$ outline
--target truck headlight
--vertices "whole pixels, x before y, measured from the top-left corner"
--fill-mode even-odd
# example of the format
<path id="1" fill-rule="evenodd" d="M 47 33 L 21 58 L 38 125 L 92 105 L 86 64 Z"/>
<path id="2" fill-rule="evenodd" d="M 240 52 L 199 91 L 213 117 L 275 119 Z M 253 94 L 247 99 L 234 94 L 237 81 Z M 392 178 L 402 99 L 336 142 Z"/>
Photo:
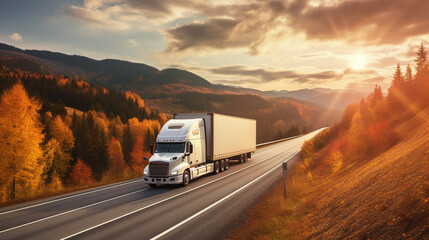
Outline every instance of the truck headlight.
<path id="1" fill-rule="evenodd" d="M 177 175 L 178 174 L 178 170 L 177 170 L 170 172 L 170 175 Z"/>

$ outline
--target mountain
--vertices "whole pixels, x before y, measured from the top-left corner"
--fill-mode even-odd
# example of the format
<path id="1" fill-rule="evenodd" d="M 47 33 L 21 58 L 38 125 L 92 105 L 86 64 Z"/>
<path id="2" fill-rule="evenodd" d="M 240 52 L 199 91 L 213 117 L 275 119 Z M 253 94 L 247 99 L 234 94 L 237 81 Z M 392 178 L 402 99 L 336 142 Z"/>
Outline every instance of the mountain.
<path id="1" fill-rule="evenodd" d="M 22 50 L 8 45 L 0 44 L 0 60 L 11 69 L 18 71 L 33 71 L 39 74 L 55 75 L 56 81 L 70 82 L 71 80 L 79 82 L 83 80 L 91 85 L 118 91 L 132 91 L 144 99 L 145 105 L 162 113 L 169 117 L 178 112 L 214 112 L 243 117 L 257 119 L 257 142 L 263 142 L 309 131 L 321 127 L 331 125 L 339 116 L 339 112 L 328 109 L 313 102 L 289 97 L 285 97 L 284 92 L 274 94 L 257 90 L 221 85 L 215 85 L 193 73 L 178 69 L 168 69 L 160 70 L 144 64 L 108 59 L 99 61 L 85 57 L 45 51 L 33 50 Z M 75 103 L 57 93 L 51 103 L 56 104 L 63 104 L 67 107 L 75 108 Z M 116 103 L 111 102 L 107 104 L 88 104 L 84 111 L 101 109 L 100 106 L 109 105 L 116 109 Z M 48 94 L 43 86 L 38 86 L 38 91 Z M 308 90 L 306 94 L 311 95 L 312 90 Z"/>
<path id="2" fill-rule="evenodd" d="M 337 90 L 324 88 L 306 89 L 291 91 L 284 90 L 280 91 L 263 91 L 247 88 L 217 84 L 212 84 L 205 79 L 191 72 L 184 70 L 172 68 L 160 70 L 145 64 L 112 59 L 96 60 L 87 57 L 75 55 L 70 55 L 42 50 L 24 50 L 5 44 L 0 43 L 0 56 L 19 57 L 30 58 L 40 63 L 50 72 L 56 74 L 64 74 L 72 77 L 77 76 L 91 84 L 99 85 L 108 88 L 115 88 L 123 90 L 131 90 L 136 92 L 146 98 L 156 99 L 175 92 L 193 91 L 218 92 L 237 94 L 250 94 L 259 95 L 265 97 L 286 97 L 299 99 L 314 103 L 333 110 L 341 110 L 350 103 L 360 100 L 366 93 L 357 92 L 348 90 Z"/>

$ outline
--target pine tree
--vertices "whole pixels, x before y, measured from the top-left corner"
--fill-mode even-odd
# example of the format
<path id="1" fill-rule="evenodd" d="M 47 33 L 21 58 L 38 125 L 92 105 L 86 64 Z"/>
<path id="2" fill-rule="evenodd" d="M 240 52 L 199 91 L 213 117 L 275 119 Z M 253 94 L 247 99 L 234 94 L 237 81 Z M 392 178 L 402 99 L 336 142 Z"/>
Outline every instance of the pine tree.
<path id="1" fill-rule="evenodd" d="M 392 108 L 397 110 L 401 108 L 401 104 L 400 101 L 402 93 L 404 86 L 404 80 L 399 63 L 398 62 L 397 67 L 392 80 L 391 85 L 388 91 L 388 100 Z"/>
<path id="2" fill-rule="evenodd" d="M 397 66 L 392 80 L 391 87 L 394 87 L 399 89 L 404 86 L 404 78 L 402 74 L 400 65 L 401 64 L 397 63 Z"/>
<path id="3" fill-rule="evenodd" d="M 407 66 L 406 72 L 404 78 L 405 82 L 407 83 L 411 83 L 412 81 L 412 70 L 409 64 Z"/>
<path id="4" fill-rule="evenodd" d="M 38 112 L 40 105 L 38 101 L 29 97 L 22 84 L 19 83 L 14 85 L 11 89 L 5 92 L 1 98 L 0 109 L 0 187 L 5 187 L 8 193 L 6 198 L 13 199 L 18 195 L 30 194 L 37 188 L 40 182 L 43 169 L 42 154 L 41 144 L 44 138 Z"/>
<path id="5" fill-rule="evenodd" d="M 415 60 L 417 66 L 416 67 L 416 78 L 418 81 L 422 80 L 422 79 L 424 75 L 428 70 L 428 60 L 427 51 L 425 51 L 425 47 L 424 46 L 422 42 L 417 52 L 417 56 Z"/>

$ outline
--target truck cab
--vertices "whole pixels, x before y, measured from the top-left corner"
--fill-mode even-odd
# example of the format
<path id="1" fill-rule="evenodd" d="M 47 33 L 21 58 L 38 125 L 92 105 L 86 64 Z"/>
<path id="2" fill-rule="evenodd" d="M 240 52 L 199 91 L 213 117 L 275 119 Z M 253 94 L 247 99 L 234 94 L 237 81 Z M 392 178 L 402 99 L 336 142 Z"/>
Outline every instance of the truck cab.
<path id="1" fill-rule="evenodd" d="M 152 156 L 149 160 L 149 163 L 144 170 L 144 181 L 154 188 L 158 184 L 180 184 L 187 185 L 192 178 L 192 174 L 191 170 L 205 162 L 205 131 L 203 119 L 171 119 L 163 126 L 157 137 L 156 141 L 151 148 Z"/>

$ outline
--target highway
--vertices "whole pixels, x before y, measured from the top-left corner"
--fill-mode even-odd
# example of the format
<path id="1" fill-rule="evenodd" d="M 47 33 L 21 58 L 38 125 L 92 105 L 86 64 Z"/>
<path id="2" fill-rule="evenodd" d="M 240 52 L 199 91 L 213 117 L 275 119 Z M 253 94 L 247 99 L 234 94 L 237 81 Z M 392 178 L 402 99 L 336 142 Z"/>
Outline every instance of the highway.
<path id="1" fill-rule="evenodd" d="M 270 186 L 281 178 L 281 161 L 292 161 L 299 152 L 304 141 L 309 140 L 318 133 L 321 129 L 304 136 L 258 148 L 249 161 L 243 164 L 232 164 L 229 170 L 218 174 L 205 176 L 197 179 L 186 187 L 168 186 L 163 186 L 156 188 L 149 188 L 140 178 L 119 183 L 26 203 L 0 209 L 0 239 L 219 239 L 234 228 L 233 220 L 239 216 L 265 193 Z"/>

